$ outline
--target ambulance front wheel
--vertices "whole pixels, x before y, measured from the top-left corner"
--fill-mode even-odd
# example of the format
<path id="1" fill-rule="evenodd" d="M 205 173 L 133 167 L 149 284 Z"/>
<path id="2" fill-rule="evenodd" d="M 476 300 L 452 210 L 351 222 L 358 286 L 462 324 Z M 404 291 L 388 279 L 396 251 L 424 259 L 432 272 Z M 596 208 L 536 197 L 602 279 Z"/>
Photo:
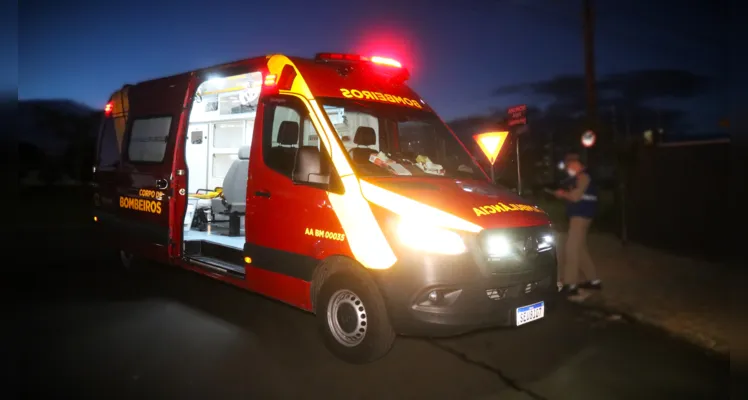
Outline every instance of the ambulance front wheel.
<path id="1" fill-rule="evenodd" d="M 373 281 L 346 272 L 340 272 L 329 277 L 322 285 L 316 305 L 316 316 L 326 347 L 339 358 L 350 363 L 361 364 L 372 362 L 386 355 L 393 346 L 395 334 L 388 317 L 384 301 Z"/>

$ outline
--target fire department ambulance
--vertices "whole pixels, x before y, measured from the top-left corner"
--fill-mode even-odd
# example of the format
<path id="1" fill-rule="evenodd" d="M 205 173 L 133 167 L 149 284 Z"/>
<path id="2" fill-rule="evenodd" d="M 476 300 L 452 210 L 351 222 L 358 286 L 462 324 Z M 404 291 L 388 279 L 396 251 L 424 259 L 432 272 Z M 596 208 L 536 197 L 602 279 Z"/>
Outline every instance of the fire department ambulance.
<path id="1" fill-rule="evenodd" d="M 130 266 L 134 257 L 176 265 L 281 301 L 316 314 L 326 346 L 337 356 L 352 363 L 368 363 L 387 354 L 397 334 L 434 336 L 458 334 L 482 327 L 503 325 L 516 326 L 543 318 L 556 290 L 556 252 L 548 214 L 512 193 L 492 185 L 474 157 L 427 104 L 405 84 L 410 74 L 397 61 L 387 58 L 327 53 L 308 59 L 273 54 L 122 87 L 111 96 L 100 131 L 94 173 L 94 220 L 101 237 L 116 245 L 123 265 Z"/>

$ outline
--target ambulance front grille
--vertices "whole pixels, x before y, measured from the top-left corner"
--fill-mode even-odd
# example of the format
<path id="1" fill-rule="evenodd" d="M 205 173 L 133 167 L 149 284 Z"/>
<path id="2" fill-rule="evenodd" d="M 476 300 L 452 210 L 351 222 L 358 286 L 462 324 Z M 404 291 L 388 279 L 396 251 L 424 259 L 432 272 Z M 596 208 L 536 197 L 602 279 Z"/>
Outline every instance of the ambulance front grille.
<path id="1" fill-rule="evenodd" d="M 486 289 L 485 292 L 489 299 L 498 301 L 507 298 L 514 298 L 530 294 L 539 290 L 546 289 L 550 286 L 551 278 L 547 277 L 540 280 L 532 281 L 520 284 L 517 284 L 505 287 L 493 288 Z"/>

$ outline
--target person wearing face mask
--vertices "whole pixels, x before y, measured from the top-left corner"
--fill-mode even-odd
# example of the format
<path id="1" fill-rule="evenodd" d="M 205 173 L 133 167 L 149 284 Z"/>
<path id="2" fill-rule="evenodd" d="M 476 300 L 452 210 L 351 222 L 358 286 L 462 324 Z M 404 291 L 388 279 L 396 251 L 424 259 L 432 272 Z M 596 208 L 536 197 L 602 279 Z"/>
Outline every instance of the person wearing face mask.
<path id="1" fill-rule="evenodd" d="M 588 251 L 587 242 L 587 236 L 589 228 L 597 210 L 597 187 L 587 170 L 576 154 L 568 154 L 564 163 L 569 177 L 567 190 L 560 189 L 553 193 L 558 198 L 567 201 L 567 215 L 569 219 L 569 225 L 561 280 L 562 286 L 561 291 L 569 295 L 577 294 L 578 288 L 601 289 L 602 285 Z M 580 269 L 586 280 L 581 282 L 579 280 Z"/>

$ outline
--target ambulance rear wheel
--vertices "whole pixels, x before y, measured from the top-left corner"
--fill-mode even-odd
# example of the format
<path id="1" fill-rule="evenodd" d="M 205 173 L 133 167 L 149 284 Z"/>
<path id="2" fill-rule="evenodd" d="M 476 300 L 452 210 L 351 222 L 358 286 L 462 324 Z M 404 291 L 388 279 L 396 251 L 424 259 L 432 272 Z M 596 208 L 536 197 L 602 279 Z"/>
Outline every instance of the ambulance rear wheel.
<path id="1" fill-rule="evenodd" d="M 396 336 L 390 323 L 384 301 L 377 287 L 371 280 L 346 272 L 333 274 L 322 284 L 316 305 L 316 314 L 320 330 L 327 348 L 337 357 L 350 363 L 361 364 L 372 362 L 386 355 L 392 347 Z"/>

